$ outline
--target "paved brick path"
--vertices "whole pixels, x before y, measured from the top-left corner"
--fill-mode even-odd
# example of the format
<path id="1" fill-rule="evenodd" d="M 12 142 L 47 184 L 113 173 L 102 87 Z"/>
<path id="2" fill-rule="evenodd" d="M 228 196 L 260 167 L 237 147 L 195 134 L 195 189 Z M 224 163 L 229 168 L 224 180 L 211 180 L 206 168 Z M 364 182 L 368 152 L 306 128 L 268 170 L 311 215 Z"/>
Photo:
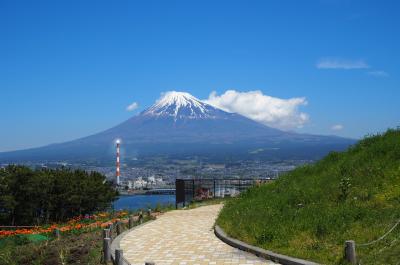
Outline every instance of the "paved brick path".
<path id="1" fill-rule="evenodd" d="M 121 240 L 120 245 L 123 250 L 125 258 L 132 264 L 138 264 L 143 265 L 145 261 L 153 261 L 156 265 L 173 264 L 186 265 L 205 264 L 209 265 L 213 264 L 217 265 L 222 264 L 242 264 L 246 265 L 259 264 L 276 264 L 243 251 L 233 248 L 219 240 L 214 234 L 213 229 L 213 225 L 222 205 L 211 205 L 188 210 L 181 210 L 168 212 L 161 216 L 156 220 L 131 231 Z"/>

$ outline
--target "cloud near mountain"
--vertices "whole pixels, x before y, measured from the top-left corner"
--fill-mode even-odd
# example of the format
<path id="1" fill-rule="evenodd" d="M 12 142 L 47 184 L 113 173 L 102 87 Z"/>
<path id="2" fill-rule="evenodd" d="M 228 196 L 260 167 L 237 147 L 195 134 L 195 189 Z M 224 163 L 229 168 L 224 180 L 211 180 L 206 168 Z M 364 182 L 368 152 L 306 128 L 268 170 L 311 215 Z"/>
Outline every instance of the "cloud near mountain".
<path id="1" fill-rule="evenodd" d="M 309 115 L 299 110 L 300 107 L 307 105 L 306 98 L 302 97 L 298 98 L 283 99 L 269 96 L 264 94 L 260 91 L 255 91 L 241 92 L 233 90 L 229 90 L 218 96 L 215 91 L 210 94 L 208 99 L 202 101 L 228 112 L 237 113 L 268 126 L 285 130 L 301 127 L 309 121 Z"/>
<path id="2" fill-rule="evenodd" d="M 343 130 L 344 126 L 341 124 L 336 124 L 332 126 L 331 129 L 331 130 L 336 131 L 338 131 Z"/>
<path id="3" fill-rule="evenodd" d="M 128 111 L 132 111 L 136 110 L 139 106 L 140 105 L 136 102 L 134 102 L 132 103 L 126 107 L 127 112 Z"/>

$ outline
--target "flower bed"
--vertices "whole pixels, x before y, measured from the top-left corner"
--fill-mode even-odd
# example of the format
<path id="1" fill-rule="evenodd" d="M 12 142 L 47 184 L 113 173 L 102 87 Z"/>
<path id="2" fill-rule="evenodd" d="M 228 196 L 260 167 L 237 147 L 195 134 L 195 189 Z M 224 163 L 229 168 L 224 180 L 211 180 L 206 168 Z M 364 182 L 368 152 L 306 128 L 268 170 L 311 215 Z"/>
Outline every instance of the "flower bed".
<path id="1" fill-rule="evenodd" d="M 55 229 L 59 229 L 62 232 L 75 232 L 83 230 L 88 230 L 98 228 L 103 228 L 108 226 L 111 224 L 119 221 L 126 222 L 129 214 L 127 211 L 122 211 L 114 214 L 106 213 L 101 213 L 93 215 L 78 216 L 71 219 L 66 223 L 62 224 L 55 224 L 44 226 L 38 226 L 33 228 L 25 229 L 27 228 L 20 229 L 16 229 L 0 230 L 0 238 L 19 235 L 41 234 L 45 234 L 52 233 Z"/>

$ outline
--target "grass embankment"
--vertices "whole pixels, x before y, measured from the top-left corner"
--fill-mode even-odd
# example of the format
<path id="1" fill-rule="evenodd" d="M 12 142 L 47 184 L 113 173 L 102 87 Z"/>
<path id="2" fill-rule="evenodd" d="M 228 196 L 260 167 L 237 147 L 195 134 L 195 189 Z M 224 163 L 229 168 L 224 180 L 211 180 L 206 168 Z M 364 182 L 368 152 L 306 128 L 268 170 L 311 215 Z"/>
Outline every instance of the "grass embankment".
<path id="1" fill-rule="evenodd" d="M 231 236 L 260 247 L 284 254 L 307 259 L 326 264 L 343 264 L 343 250 L 345 240 L 354 240 L 359 244 L 371 241 L 378 238 L 391 228 L 400 218 L 400 129 L 388 131 L 384 134 L 366 138 L 343 153 L 332 153 L 315 164 L 301 167 L 283 176 L 273 183 L 252 188 L 237 198 L 227 202 L 216 222 Z M 373 245 L 365 247 L 357 246 L 357 253 L 361 264 L 400 264 L 400 227 L 396 227 L 386 238 Z"/>

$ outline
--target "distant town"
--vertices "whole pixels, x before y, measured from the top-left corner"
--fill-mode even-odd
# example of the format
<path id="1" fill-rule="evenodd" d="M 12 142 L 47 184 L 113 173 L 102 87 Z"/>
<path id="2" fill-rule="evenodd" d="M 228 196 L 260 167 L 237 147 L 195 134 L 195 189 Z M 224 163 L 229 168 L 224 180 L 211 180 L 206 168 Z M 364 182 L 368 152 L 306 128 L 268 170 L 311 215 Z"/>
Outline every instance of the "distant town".
<path id="1" fill-rule="evenodd" d="M 276 179 L 282 174 L 302 165 L 315 162 L 311 160 L 293 160 L 271 161 L 240 161 L 225 163 L 203 163 L 192 159 L 194 160 L 171 160 L 167 163 L 160 163 L 156 166 L 153 162 L 141 163 L 141 165 L 130 165 L 125 163 L 121 163 L 120 190 L 128 192 L 137 193 L 148 190 L 154 189 L 173 188 L 177 179 L 213 178 L 217 179 L 230 178 L 255 178 Z M 111 181 L 115 181 L 116 175 L 116 169 L 115 165 L 96 165 L 84 163 L 71 163 L 62 161 L 56 162 L 46 162 L 42 163 L 32 162 L 23 163 L 32 168 L 55 168 L 66 167 L 74 169 L 83 169 L 87 171 L 96 171 L 103 174 Z M 8 164 L 1 164 L 2 168 Z"/>

